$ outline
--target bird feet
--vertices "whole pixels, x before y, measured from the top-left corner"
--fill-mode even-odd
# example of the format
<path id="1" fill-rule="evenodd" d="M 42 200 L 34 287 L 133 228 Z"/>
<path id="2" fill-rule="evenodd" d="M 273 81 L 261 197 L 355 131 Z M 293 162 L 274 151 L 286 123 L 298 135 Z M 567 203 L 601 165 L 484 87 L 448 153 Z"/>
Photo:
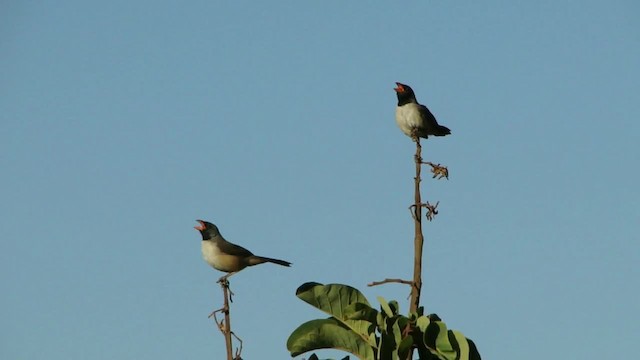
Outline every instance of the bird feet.
<path id="1" fill-rule="evenodd" d="M 217 283 L 218 283 L 223 287 L 229 287 L 228 274 L 218 279 Z"/>
<path id="2" fill-rule="evenodd" d="M 411 134 L 410 136 L 413 142 L 417 142 L 419 141 L 419 137 L 417 133 L 418 129 L 415 127 L 414 126 L 411 130 Z"/>
<path id="3" fill-rule="evenodd" d="M 227 290 L 229 293 L 229 301 L 233 303 L 233 299 L 234 293 L 231 291 L 230 286 L 228 279 L 231 275 L 235 274 L 235 272 L 233 272 L 221 277 L 217 282 L 220 284 L 223 289 L 223 290 Z"/>

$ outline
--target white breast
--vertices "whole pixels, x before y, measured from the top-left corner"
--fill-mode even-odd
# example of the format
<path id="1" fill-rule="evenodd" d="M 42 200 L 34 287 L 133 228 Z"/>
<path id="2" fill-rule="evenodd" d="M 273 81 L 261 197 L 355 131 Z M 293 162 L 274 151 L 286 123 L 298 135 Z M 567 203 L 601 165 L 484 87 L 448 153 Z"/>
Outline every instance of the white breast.
<path id="1" fill-rule="evenodd" d="M 414 103 L 409 103 L 404 105 L 396 107 L 396 121 L 399 127 L 407 136 L 411 136 L 411 133 L 413 128 L 421 127 L 421 118 L 418 105 Z"/>
<path id="2" fill-rule="evenodd" d="M 201 247 L 203 258 L 209 265 L 217 269 L 220 269 L 221 265 L 219 262 L 221 255 L 220 251 L 218 247 L 214 242 L 210 241 L 201 241 L 202 245 Z"/>
<path id="3" fill-rule="evenodd" d="M 248 265 L 246 258 L 226 254 L 222 252 L 214 241 L 202 241 L 202 254 L 204 259 L 209 265 L 218 270 L 226 272 L 232 272 L 241 270 Z"/>

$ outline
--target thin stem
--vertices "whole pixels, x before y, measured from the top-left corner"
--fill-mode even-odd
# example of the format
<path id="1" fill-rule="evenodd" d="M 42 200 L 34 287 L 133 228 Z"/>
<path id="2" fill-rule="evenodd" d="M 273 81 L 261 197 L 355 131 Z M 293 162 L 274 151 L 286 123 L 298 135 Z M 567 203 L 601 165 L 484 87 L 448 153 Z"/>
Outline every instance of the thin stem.
<path id="1" fill-rule="evenodd" d="M 422 231 L 422 204 L 420 191 L 421 173 L 421 168 L 422 162 L 420 141 L 419 137 L 415 136 L 416 148 L 415 160 L 416 168 L 416 175 L 414 179 L 415 183 L 415 196 L 413 208 L 414 230 L 415 230 L 414 243 L 414 265 L 413 284 L 411 292 L 410 311 L 412 313 L 416 313 L 419 307 L 422 284 L 422 267 L 423 247 L 424 239 Z M 407 359 L 410 360 L 413 358 L 413 348 L 409 352 Z"/>
<path id="2" fill-rule="evenodd" d="M 414 211 L 414 228 L 415 232 L 414 239 L 414 263 L 413 284 L 411 296 L 410 312 L 416 312 L 419 306 L 422 283 L 422 268 L 423 246 L 424 240 L 422 230 L 422 205 L 420 189 L 421 175 L 421 167 L 422 163 L 420 139 L 416 137 L 416 148 L 415 161 L 416 165 L 415 188 L 415 196 L 413 209 Z"/>
<path id="3" fill-rule="evenodd" d="M 229 301 L 231 293 L 229 289 L 229 283 L 226 276 L 222 276 L 218 281 L 223 289 L 224 303 L 223 308 L 220 309 L 213 312 L 209 317 L 214 316 L 214 318 L 225 338 L 226 351 L 227 355 L 227 360 L 234 360 L 233 351 L 232 336 L 230 316 L 230 312 Z M 219 323 L 218 322 L 214 314 L 221 311 L 224 313 L 224 321 Z"/>

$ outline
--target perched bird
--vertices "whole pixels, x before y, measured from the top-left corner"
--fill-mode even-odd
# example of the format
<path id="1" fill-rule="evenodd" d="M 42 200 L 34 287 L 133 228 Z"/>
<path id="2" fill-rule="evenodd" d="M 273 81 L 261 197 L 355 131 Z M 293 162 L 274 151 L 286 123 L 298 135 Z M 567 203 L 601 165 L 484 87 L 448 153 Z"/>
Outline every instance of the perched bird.
<path id="1" fill-rule="evenodd" d="M 418 103 L 416 99 L 414 91 L 407 85 L 396 82 L 397 86 L 394 90 L 396 90 L 398 102 L 396 110 L 396 121 L 401 130 L 408 136 L 413 138 L 420 137 L 427 139 L 428 135 L 441 136 L 449 135 L 451 132 L 449 128 L 438 124 L 434 116 L 427 107 Z"/>
<path id="2" fill-rule="evenodd" d="M 204 260 L 215 269 L 229 273 L 221 278 L 221 280 L 225 279 L 247 267 L 267 262 L 269 262 L 288 267 L 292 264 L 286 261 L 265 257 L 257 256 L 248 250 L 242 247 L 226 241 L 219 231 L 216 225 L 202 220 L 197 220 L 201 225 L 193 227 L 200 232 L 202 236 L 202 243 L 201 247 Z"/>

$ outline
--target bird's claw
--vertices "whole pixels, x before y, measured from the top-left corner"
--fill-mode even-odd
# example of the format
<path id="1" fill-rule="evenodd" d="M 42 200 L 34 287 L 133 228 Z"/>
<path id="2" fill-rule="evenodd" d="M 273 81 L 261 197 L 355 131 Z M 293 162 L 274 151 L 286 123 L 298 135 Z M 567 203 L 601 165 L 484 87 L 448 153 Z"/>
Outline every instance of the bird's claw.
<path id="1" fill-rule="evenodd" d="M 419 138 L 418 137 L 417 131 L 419 131 L 415 127 L 411 129 L 411 133 L 410 136 L 412 140 L 412 141 L 417 142 Z"/>
<path id="2" fill-rule="evenodd" d="M 233 297 L 234 293 L 231 291 L 230 287 L 230 283 L 228 279 L 228 277 L 235 273 L 230 273 L 226 275 L 221 277 L 217 282 L 218 283 L 225 289 L 228 290 L 229 294 L 229 301 L 232 302 L 233 302 Z"/>

